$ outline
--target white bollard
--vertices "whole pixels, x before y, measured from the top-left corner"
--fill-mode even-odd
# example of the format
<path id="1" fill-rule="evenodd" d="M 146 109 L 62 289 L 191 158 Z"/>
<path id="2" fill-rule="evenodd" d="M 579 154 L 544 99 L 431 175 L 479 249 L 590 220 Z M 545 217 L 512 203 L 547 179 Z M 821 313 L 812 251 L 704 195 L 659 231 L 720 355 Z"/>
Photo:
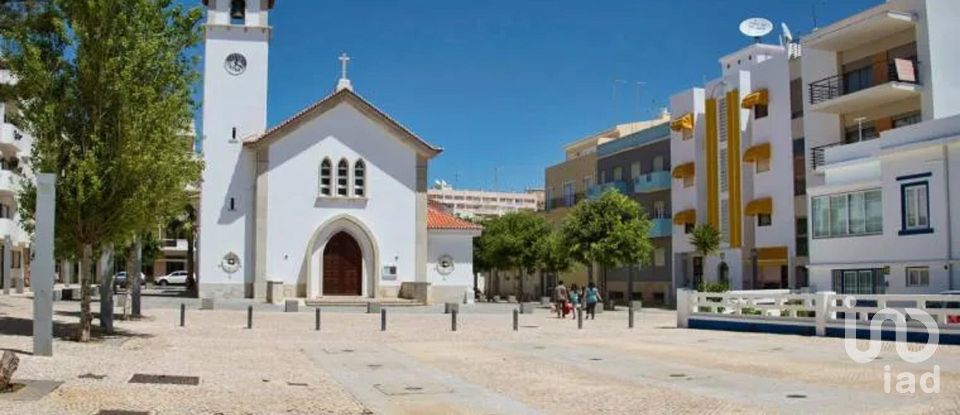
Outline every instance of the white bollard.
<path id="1" fill-rule="evenodd" d="M 690 297 L 693 291 L 683 288 L 677 289 L 677 328 L 688 328 L 688 323 L 690 312 Z"/>

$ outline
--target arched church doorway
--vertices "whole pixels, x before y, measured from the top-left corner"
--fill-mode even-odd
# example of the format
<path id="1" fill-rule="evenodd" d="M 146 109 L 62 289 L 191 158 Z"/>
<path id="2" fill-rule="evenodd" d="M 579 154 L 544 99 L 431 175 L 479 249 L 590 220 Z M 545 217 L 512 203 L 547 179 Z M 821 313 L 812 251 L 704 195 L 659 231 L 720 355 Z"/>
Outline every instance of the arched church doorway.
<path id="1" fill-rule="evenodd" d="M 322 280 L 323 295 L 345 295 L 358 296 L 362 294 L 363 258 L 362 252 L 359 244 L 349 233 L 341 231 L 332 236 L 326 244 L 323 253 Z"/>

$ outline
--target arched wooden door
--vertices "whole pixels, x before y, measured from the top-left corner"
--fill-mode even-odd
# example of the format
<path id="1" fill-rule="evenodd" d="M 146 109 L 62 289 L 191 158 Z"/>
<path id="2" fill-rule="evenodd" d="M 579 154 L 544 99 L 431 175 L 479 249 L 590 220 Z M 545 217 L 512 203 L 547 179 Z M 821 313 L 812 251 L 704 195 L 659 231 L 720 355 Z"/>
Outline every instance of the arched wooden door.
<path id="1" fill-rule="evenodd" d="M 323 282 L 323 295 L 362 295 L 362 253 L 359 245 L 354 238 L 345 232 L 339 232 L 329 239 L 324 249 L 322 274 Z"/>

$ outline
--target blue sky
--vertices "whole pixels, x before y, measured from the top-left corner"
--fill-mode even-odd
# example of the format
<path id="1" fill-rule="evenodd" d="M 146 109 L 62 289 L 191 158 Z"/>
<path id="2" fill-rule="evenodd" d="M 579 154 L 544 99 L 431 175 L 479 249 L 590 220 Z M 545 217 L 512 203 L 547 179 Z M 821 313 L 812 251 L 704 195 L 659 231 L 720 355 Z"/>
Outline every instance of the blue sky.
<path id="1" fill-rule="evenodd" d="M 717 58 L 752 42 L 737 31 L 739 21 L 757 15 L 772 20 L 778 29 L 764 40 L 774 44 L 781 22 L 786 22 L 796 36 L 811 32 L 814 10 L 820 27 L 884 1 L 880 0 L 605 0 L 583 1 L 561 0 L 368 0 L 346 1 L 280 0 L 269 18 L 275 30 L 270 52 L 268 125 L 274 125 L 330 92 L 339 76 L 338 54 L 344 50 L 351 55 L 350 75 L 356 91 L 428 141 L 446 150 L 430 163 L 430 180 L 443 178 L 457 187 L 519 190 L 529 186 L 542 187 L 544 168 L 563 160 L 561 145 L 620 122 L 651 117 L 676 92 L 720 75 Z M 613 79 L 627 80 L 629 85 L 620 84 L 613 100 Z M 638 92 L 635 84 L 645 82 Z"/>

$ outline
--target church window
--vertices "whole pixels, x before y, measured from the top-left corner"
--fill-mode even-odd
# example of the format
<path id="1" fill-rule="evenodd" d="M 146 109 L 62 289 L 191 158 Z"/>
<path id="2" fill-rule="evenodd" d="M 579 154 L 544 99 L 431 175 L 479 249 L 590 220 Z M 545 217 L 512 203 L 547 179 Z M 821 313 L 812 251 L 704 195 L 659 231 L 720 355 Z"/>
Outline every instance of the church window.
<path id="1" fill-rule="evenodd" d="M 354 165 L 354 184 L 353 188 L 354 196 L 361 197 L 366 196 L 365 191 L 365 163 L 361 160 L 357 160 Z"/>
<path id="2" fill-rule="evenodd" d="M 331 177 L 332 169 L 332 162 L 328 159 L 324 159 L 321 164 L 320 169 L 320 194 L 324 196 L 331 196 L 331 191 L 332 181 Z"/>
<path id="3" fill-rule="evenodd" d="M 236 140 L 237 136 L 237 131 L 236 127 L 233 127 L 232 130 L 232 139 L 235 140 Z"/>
<path id="4" fill-rule="evenodd" d="M 348 185 L 349 165 L 346 159 L 341 159 L 338 164 L 337 173 L 337 196 L 348 196 Z"/>
<path id="5" fill-rule="evenodd" d="M 236 209 L 235 202 L 235 198 L 232 198 L 232 196 L 229 200 L 229 211 L 235 211 Z"/>

